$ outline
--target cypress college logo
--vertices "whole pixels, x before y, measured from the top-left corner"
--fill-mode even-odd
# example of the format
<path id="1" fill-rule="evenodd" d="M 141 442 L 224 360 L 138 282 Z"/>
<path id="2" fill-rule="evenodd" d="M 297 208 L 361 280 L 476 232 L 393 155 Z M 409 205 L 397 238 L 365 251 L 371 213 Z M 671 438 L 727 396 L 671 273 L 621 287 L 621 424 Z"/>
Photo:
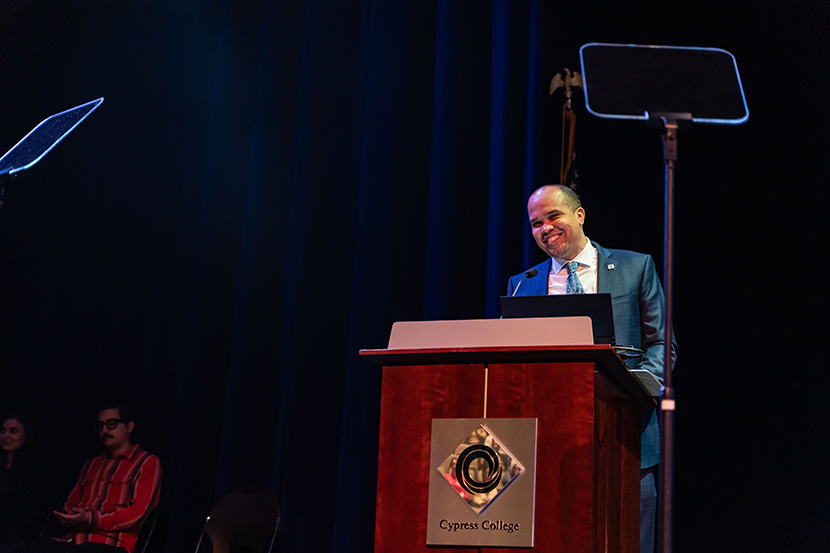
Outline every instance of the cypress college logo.
<path id="1" fill-rule="evenodd" d="M 437 469 L 448 483 L 477 515 L 482 513 L 525 469 L 485 424 L 480 424 L 443 462 Z"/>
<path id="2" fill-rule="evenodd" d="M 483 547 L 534 547 L 534 526 L 536 443 L 538 419 L 524 418 L 432 419 L 432 421 L 430 460 L 422 469 L 429 472 L 429 490 L 426 544 L 440 546 Z"/>

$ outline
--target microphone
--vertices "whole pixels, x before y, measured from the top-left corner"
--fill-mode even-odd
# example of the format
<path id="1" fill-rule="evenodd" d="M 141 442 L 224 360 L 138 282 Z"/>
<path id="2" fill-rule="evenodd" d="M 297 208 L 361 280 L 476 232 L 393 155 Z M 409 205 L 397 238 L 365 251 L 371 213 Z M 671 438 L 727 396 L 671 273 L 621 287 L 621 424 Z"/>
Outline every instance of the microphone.
<path id="1" fill-rule="evenodd" d="M 533 268 L 533 269 L 528 270 L 519 282 L 511 297 L 514 297 L 518 291 L 523 281 L 527 278 L 531 278 L 535 277 L 538 273 L 537 269 Z"/>

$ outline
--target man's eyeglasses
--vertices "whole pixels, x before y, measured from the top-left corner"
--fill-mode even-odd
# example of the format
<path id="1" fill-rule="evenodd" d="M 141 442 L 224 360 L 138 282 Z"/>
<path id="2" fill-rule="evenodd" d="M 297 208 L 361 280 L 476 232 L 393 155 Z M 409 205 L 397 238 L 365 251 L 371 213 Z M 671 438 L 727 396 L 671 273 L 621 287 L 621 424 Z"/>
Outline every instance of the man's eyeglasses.
<path id="1" fill-rule="evenodd" d="M 99 421 L 94 424 L 95 431 L 101 432 L 105 425 L 108 430 L 115 429 L 120 422 L 125 424 L 128 422 L 121 419 L 116 419 L 112 418 L 114 419 L 109 419 L 105 422 Z"/>

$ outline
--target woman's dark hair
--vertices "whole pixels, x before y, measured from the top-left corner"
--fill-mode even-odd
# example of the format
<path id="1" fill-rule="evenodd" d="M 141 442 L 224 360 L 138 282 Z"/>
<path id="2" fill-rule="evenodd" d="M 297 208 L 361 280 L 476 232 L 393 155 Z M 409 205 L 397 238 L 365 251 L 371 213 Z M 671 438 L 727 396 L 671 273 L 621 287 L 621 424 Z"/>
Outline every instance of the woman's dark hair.
<path id="1" fill-rule="evenodd" d="M 0 424 L 4 423 L 6 420 L 13 419 L 17 420 L 20 424 L 26 427 L 28 423 L 28 417 L 22 412 L 18 410 L 10 410 L 2 413 L 0 420 Z"/>
<path id="2" fill-rule="evenodd" d="M 29 440 L 31 431 L 30 426 L 29 419 L 21 410 L 6 410 L 0 417 L 0 425 L 4 424 L 6 420 L 14 419 L 18 421 L 23 427 L 26 433 L 26 437 L 19 451 L 16 452 L 14 458 L 14 465 L 19 465 L 20 463 L 19 459 L 22 451 L 22 457 L 27 457 L 26 444 Z M 0 459 L 2 459 L 2 466 L 5 467 L 6 457 L 6 452 L 0 448 Z"/>

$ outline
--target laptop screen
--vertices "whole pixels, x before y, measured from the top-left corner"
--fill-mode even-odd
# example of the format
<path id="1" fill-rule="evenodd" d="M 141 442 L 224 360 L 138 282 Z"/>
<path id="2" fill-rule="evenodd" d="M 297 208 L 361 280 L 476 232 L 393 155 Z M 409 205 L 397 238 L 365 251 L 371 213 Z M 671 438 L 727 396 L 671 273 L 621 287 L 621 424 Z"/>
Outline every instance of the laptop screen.
<path id="1" fill-rule="evenodd" d="M 504 296 L 500 298 L 502 318 L 561 317 L 586 316 L 591 317 L 595 344 L 608 344 L 615 345 L 615 341 L 611 295 L 607 293 L 596 294 L 555 295 L 535 296 Z"/>

